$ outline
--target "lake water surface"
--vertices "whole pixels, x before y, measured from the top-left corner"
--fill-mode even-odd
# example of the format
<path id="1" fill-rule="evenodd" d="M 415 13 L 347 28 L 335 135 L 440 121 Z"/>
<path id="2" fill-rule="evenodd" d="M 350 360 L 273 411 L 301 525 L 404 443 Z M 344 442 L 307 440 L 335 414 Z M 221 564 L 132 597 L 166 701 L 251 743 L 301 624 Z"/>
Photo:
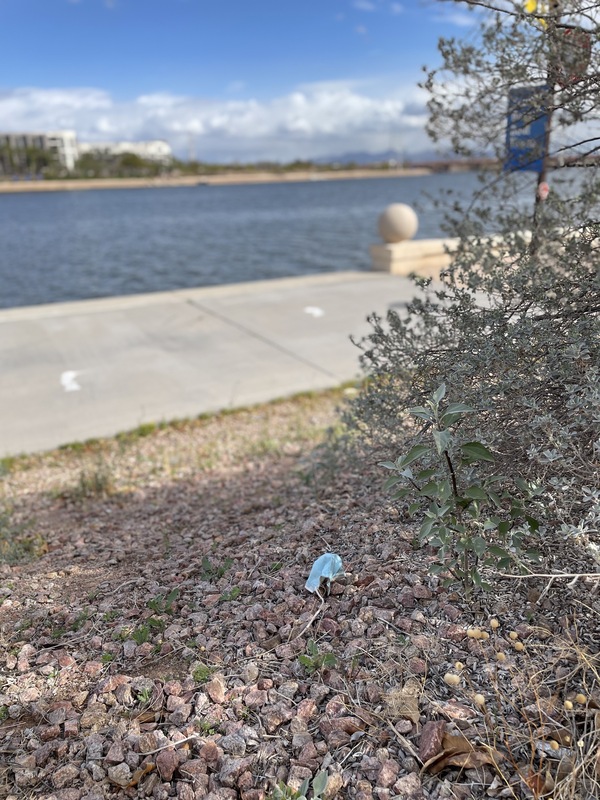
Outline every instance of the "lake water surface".
<path id="1" fill-rule="evenodd" d="M 377 242 L 377 217 L 389 203 L 402 202 L 418 207 L 420 227 L 416 238 L 442 237 L 442 217 L 427 195 L 436 196 L 449 187 L 468 198 L 478 184 L 473 173 L 397 178 L 313 181 L 300 183 L 105 190 L 0 195 L 0 307 L 9 307 L 340 271 L 370 269 L 369 245 Z"/>

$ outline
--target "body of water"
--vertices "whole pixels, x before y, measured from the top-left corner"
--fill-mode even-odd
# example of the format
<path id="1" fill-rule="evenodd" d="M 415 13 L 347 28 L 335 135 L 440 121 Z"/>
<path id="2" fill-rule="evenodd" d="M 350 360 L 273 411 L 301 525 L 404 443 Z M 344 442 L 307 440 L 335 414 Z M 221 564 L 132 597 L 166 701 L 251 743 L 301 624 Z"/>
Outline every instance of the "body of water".
<path id="1" fill-rule="evenodd" d="M 304 183 L 105 190 L 0 195 L 0 307 L 9 307 L 340 271 L 370 269 L 369 245 L 378 242 L 377 218 L 388 204 L 401 201 L 418 209 L 420 224 L 417 238 L 443 237 L 441 213 L 427 196 L 436 197 L 449 188 L 468 198 L 477 187 L 476 176 L 466 173 L 399 178 L 313 181 Z"/>

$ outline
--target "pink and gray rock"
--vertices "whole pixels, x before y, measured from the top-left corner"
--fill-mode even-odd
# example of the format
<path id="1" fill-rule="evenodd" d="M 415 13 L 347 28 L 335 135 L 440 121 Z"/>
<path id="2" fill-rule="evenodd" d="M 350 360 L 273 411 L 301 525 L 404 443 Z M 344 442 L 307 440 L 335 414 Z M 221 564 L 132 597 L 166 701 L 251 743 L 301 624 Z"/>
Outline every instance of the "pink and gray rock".
<path id="1" fill-rule="evenodd" d="M 443 738 L 447 727 L 445 721 L 429 721 L 424 725 L 419 742 L 419 757 L 423 763 L 428 761 L 442 751 Z"/>

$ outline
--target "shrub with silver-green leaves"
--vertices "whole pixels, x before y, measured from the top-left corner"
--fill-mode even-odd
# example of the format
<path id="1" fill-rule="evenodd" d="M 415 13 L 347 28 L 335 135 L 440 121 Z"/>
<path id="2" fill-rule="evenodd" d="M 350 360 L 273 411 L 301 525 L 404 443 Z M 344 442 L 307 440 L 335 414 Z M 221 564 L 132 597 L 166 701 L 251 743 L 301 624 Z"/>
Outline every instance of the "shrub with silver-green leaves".
<path id="1" fill-rule="evenodd" d="M 414 425 L 407 408 L 422 404 L 440 384 L 478 412 L 463 418 L 460 431 L 468 440 L 484 442 L 495 454 L 498 474 L 519 476 L 546 489 L 542 520 L 546 527 L 544 542 L 549 561 L 565 539 L 575 542 L 581 565 L 600 554 L 600 279 L 600 161 L 579 156 L 599 146 L 566 132 L 569 122 L 591 119 L 600 100 L 600 28 L 597 16 L 588 20 L 593 55 L 583 83 L 554 88 L 555 113 L 550 155 L 571 159 L 569 169 L 549 172 L 550 195 L 542 202 L 535 199 L 536 172 L 484 173 L 477 196 L 461 200 L 459 180 L 440 201 L 447 213 L 447 233 L 460 237 L 458 247 L 439 283 L 418 280 L 421 291 L 401 314 L 392 309 L 385 320 L 374 315 L 370 334 L 360 343 L 367 381 L 345 418 L 376 451 L 375 459 L 397 452 Z M 443 64 L 424 83 L 431 96 L 429 130 L 439 141 L 450 141 L 463 153 L 492 152 L 502 161 L 505 154 L 507 89 L 543 79 L 548 74 L 551 18 L 545 26 L 516 3 L 500 8 L 481 0 L 479 24 L 471 29 L 468 41 L 446 40 L 439 45 Z M 579 4 L 561 7 L 561 24 L 570 24 Z"/>
<path id="2" fill-rule="evenodd" d="M 539 529 L 539 524 L 531 509 L 543 490 L 517 477 L 510 481 L 487 469 L 496 462 L 493 453 L 480 441 L 466 440 L 461 434 L 461 422 L 476 410 L 462 402 L 443 404 L 447 388 L 442 384 L 423 405 L 408 409 L 409 413 L 423 423 L 418 442 L 394 462 L 386 461 L 380 464 L 392 472 L 385 485 L 387 489 L 394 489 L 394 498 L 401 500 L 414 499 L 408 509 L 410 514 L 423 513 L 418 542 L 436 547 L 439 561 L 429 569 L 435 574 L 450 574 L 444 581 L 445 586 L 457 581 L 462 584 L 468 597 L 474 587 L 491 588 L 484 579 L 482 569 L 492 567 L 503 570 L 526 559 L 538 559 L 537 551 L 526 549 L 526 544 Z"/>

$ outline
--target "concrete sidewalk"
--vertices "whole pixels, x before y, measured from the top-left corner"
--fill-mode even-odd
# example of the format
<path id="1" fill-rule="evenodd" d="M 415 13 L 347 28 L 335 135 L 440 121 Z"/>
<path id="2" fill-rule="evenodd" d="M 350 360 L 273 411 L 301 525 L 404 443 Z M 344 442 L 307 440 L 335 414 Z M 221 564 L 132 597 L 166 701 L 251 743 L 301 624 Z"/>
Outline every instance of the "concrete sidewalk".
<path id="1" fill-rule="evenodd" d="M 13 309 L 0 311 L 0 456 L 48 449 L 66 443 L 115 434 L 143 423 L 190 417 L 206 412 L 258 403 L 302 391 L 332 387 L 359 375 L 358 352 L 348 335 L 360 336 L 371 330 L 365 319 L 373 310 L 384 316 L 390 306 L 401 310 L 416 291 L 413 283 L 406 278 L 374 273 L 347 272 L 306 277 Z"/>

